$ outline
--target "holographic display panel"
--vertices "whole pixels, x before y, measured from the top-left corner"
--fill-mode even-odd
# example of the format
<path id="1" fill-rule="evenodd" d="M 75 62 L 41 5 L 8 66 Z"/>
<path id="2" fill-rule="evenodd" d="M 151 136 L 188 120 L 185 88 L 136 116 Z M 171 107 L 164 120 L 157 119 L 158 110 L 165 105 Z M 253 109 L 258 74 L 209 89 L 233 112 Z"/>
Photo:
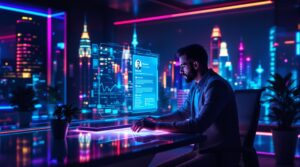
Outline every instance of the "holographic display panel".
<path id="1" fill-rule="evenodd" d="M 158 57 L 154 55 L 142 55 L 134 54 L 133 57 L 133 84 L 134 82 L 133 91 L 133 112 L 154 111 L 156 111 L 157 107 L 158 95 Z"/>
<path id="2" fill-rule="evenodd" d="M 123 115 L 137 113 L 157 111 L 158 91 L 158 55 L 155 54 L 148 50 L 135 49 L 131 49 L 130 46 L 122 46 L 115 44 L 105 44 L 103 43 L 99 45 L 92 43 L 92 60 L 84 61 L 87 65 L 83 64 L 79 67 L 82 67 L 81 71 L 91 71 L 90 80 L 92 81 L 90 92 L 85 92 L 86 96 L 79 97 L 81 101 L 85 100 L 89 101 L 86 106 L 84 102 L 80 102 L 82 108 L 84 108 L 88 111 L 96 111 L 100 117 L 118 116 Z M 85 84 L 87 84 L 91 81 L 86 80 Z M 87 87 L 89 86 L 81 85 L 81 87 Z M 87 64 L 92 63 L 91 66 Z"/>

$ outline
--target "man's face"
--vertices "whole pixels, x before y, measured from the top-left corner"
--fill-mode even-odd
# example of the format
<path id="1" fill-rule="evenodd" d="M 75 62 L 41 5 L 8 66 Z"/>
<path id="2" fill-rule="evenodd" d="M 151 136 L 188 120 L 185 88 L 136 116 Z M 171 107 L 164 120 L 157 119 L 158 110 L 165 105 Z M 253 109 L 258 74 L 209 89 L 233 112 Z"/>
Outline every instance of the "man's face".
<path id="1" fill-rule="evenodd" d="M 197 72 L 194 68 L 193 66 L 193 62 L 192 62 L 188 60 L 187 61 L 186 55 L 183 55 L 179 57 L 180 69 L 180 74 L 185 78 L 187 83 L 189 83 L 194 80 L 197 74 Z"/>

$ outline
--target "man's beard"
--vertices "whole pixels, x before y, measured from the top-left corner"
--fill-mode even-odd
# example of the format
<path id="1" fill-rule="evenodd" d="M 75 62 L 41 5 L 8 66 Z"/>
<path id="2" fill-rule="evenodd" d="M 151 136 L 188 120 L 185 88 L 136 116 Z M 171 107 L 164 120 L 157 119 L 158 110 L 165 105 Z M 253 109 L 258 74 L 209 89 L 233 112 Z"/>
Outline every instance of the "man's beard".
<path id="1" fill-rule="evenodd" d="M 197 74 L 197 71 L 193 68 L 191 68 L 191 70 L 188 74 L 184 75 L 186 76 L 186 82 L 188 83 L 192 82 L 195 78 Z"/>

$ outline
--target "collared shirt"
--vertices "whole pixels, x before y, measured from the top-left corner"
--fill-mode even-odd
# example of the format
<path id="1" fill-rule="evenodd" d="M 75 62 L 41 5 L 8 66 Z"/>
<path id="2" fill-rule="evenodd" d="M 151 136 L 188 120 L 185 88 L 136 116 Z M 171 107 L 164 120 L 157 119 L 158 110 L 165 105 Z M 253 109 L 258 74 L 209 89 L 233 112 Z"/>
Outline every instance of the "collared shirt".
<path id="1" fill-rule="evenodd" d="M 159 129 L 163 129 L 174 132 L 191 133 L 201 133 L 207 136 L 207 142 L 201 146 L 204 149 L 219 149 L 223 150 L 238 149 L 240 148 L 240 143 L 238 127 L 238 121 L 235 97 L 232 89 L 228 82 L 210 69 L 202 78 L 199 83 L 194 82 L 190 89 L 189 94 L 183 106 L 174 113 L 160 117 L 161 122 L 157 125 Z"/>

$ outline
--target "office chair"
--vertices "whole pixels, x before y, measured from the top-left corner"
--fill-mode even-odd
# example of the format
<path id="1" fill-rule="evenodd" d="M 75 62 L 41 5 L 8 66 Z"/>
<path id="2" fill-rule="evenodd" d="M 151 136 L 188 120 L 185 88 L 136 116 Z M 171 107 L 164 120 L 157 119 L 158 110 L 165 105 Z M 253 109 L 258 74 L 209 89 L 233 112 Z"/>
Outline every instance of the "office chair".
<path id="1" fill-rule="evenodd" d="M 259 115 L 260 107 L 260 100 L 261 94 L 263 90 L 259 89 L 260 90 L 236 90 L 235 93 L 238 114 L 239 124 L 239 128 L 240 136 L 242 147 L 242 162 L 241 164 L 246 167 L 258 167 L 259 165 L 258 157 L 257 156 L 256 151 L 253 145 L 256 132 L 258 124 Z"/>

